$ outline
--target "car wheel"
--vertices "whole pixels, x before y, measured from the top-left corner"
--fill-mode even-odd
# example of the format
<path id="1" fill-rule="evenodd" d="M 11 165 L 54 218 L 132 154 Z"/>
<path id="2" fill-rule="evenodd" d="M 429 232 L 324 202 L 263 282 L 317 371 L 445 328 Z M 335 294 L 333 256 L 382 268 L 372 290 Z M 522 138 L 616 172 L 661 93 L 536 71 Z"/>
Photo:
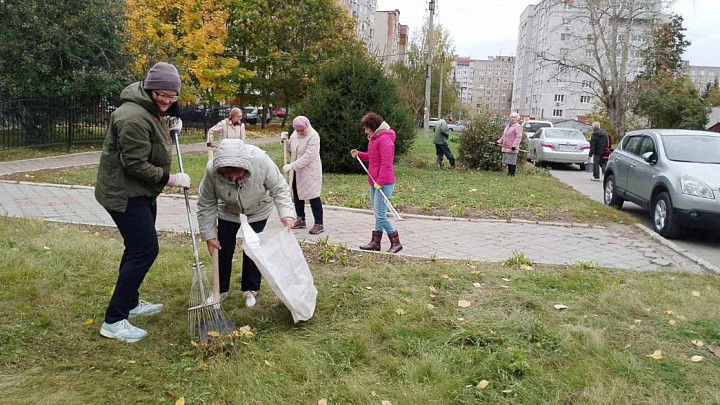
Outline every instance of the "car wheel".
<path id="1" fill-rule="evenodd" d="M 451 128 L 448 128 L 449 133 L 450 132 L 454 132 L 455 131 Z"/>
<path id="2" fill-rule="evenodd" d="M 535 167 L 542 167 L 543 165 L 542 161 L 539 160 L 537 156 L 537 151 L 535 150 L 533 154 L 533 163 Z"/>
<path id="3" fill-rule="evenodd" d="M 651 214 L 653 219 L 653 227 L 656 232 L 666 238 L 670 239 L 675 238 L 679 235 L 681 228 L 675 217 L 671 200 L 669 194 L 666 192 L 662 192 L 657 195 L 653 201 Z"/>
<path id="4" fill-rule="evenodd" d="M 605 178 L 604 189 L 604 204 L 621 210 L 624 201 L 621 197 L 617 196 L 614 178 L 614 175 L 610 174 Z"/>

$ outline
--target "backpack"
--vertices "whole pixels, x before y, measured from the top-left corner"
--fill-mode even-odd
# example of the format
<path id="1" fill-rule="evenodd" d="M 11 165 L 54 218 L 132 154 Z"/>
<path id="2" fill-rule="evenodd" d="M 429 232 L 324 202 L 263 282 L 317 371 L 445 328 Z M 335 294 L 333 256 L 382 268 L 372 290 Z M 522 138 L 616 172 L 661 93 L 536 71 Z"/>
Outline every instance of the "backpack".
<path id="1" fill-rule="evenodd" d="M 611 149 L 610 137 L 608 133 L 607 135 L 607 143 L 605 148 L 604 149 L 602 157 L 603 160 L 608 160 L 609 158 L 609 156 L 613 151 L 612 147 Z"/>

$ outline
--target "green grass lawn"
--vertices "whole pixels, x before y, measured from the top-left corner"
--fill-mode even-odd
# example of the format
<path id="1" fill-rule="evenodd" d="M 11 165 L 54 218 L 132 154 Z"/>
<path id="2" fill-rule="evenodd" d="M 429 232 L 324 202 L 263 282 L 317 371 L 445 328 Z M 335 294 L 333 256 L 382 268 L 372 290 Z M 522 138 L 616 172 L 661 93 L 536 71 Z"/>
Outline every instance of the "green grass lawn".
<path id="1" fill-rule="evenodd" d="M 518 267 L 467 262 L 416 261 L 395 256 L 360 255 L 326 244 L 304 246 L 319 293 L 314 319 L 294 326 L 287 310 L 264 284 L 256 308 L 246 310 L 238 293 L 239 271 L 233 275 L 231 295 L 222 305 L 239 326 L 248 325 L 255 336 L 236 340 L 223 340 L 203 349 L 192 348 L 185 321 L 193 255 L 186 235 L 162 234 L 160 255 L 141 288 L 142 298 L 166 304 L 162 314 L 132 320 L 134 324 L 149 331 L 149 337 L 134 345 L 101 338 L 98 333 L 122 251 L 122 241 L 115 230 L 46 223 L 30 220 L 0 218 L 0 367 L 0 390 L 3 404 L 172 404 L 182 396 L 188 404 L 316 404 L 325 397 L 329 404 L 442 404 L 718 404 L 720 396 L 715 384 L 720 377 L 720 359 L 713 356 L 707 346 L 720 344 L 720 280 L 715 276 L 651 273 L 616 273 L 586 265 L 571 267 L 537 267 L 523 270 Z M 655 360 L 646 356 L 660 349 L 663 359 Z M 490 382 L 484 390 L 476 388 L 482 379 Z M 566 304 L 567 310 L 554 310 L 554 304 Z M 460 299 L 471 303 L 466 309 L 458 306 Z M 689 360 L 696 354 L 704 358 L 696 363 Z"/>
<path id="2" fill-rule="evenodd" d="M 431 140 L 420 137 L 416 140 L 411 154 L 400 159 L 395 167 L 397 180 L 392 202 L 399 211 L 410 213 L 479 218 L 509 218 L 548 221 L 583 222 L 594 223 L 620 222 L 629 223 L 636 221 L 629 215 L 588 199 L 549 175 L 546 169 L 538 169 L 528 164 L 521 167 L 519 175 L 514 178 L 507 178 L 504 172 L 487 172 L 438 170 L 435 164 L 434 146 Z M 365 175 L 324 174 L 323 179 L 323 200 L 326 204 L 357 208 L 369 208 L 367 179 Z M 66 184 L 94 185 L 96 177 L 96 168 L 91 167 L 24 173 L 1 177 L 7 179 Z M 207 160 L 205 153 L 183 155 L 184 170 L 191 176 L 194 187 L 191 193 L 196 193 L 196 188 L 202 178 Z M 282 167 L 282 150 L 279 143 L 260 146 L 267 151 L 278 165 Z M 451 141 L 451 146 L 457 154 L 457 144 Z M 269 136 L 274 134 L 272 129 L 267 131 Z M 173 164 L 173 170 L 177 170 L 176 160 Z"/>

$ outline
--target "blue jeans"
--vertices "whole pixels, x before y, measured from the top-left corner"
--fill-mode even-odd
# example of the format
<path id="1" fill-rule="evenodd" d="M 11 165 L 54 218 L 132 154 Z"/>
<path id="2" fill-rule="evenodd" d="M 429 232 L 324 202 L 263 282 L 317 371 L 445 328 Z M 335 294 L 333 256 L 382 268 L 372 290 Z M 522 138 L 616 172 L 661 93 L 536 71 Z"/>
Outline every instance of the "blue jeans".
<path id="1" fill-rule="evenodd" d="M 385 231 L 388 235 L 393 234 L 396 232 L 395 228 L 387 218 L 387 206 L 381 193 L 375 190 L 373 186 L 370 186 L 370 199 L 372 206 L 375 219 L 375 231 Z M 387 184 L 381 187 L 381 190 L 389 200 L 395 188 L 395 183 L 391 184 Z"/>

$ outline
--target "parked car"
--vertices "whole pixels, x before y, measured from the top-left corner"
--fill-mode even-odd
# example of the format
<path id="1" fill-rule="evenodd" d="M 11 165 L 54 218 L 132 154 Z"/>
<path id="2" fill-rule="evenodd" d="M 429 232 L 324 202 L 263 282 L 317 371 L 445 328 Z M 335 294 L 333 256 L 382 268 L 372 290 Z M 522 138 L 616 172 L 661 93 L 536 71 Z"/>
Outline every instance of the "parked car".
<path id="1" fill-rule="evenodd" d="M 273 116 L 275 116 L 279 118 L 284 118 L 286 114 L 285 108 L 277 108 L 273 110 Z"/>
<path id="2" fill-rule="evenodd" d="M 588 151 L 590 145 L 586 138 L 579 130 L 568 128 L 562 128 L 540 127 L 528 141 L 528 157 L 536 166 L 540 166 L 543 162 L 578 164 L 581 170 L 585 170 L 585 164 L 588 159 Z"/>
<path id="3" fill-rule="evenodd" d="M 604 179 L 604 204 L 620 209 L 625 201 L 631 201 L 648 210 L 651 215 L 654 231 L 667 238 L 676 238 L 684 227 L 701 228 L 716 230 L 720 229 L 720 134 L 704 131 L 664 129 L 635 131 L 626 134 L 617 149 L 610 155 Z"/>
<path id="4" fill-rule="evenodd" d="M 243 121 L 249 124 L 254 125 L 260 122 L 262 118 L 263 108 L 261 107 L 249 106 L 243 107 Z M 269 123 L 271 118 L 269 114 L 266 118 L 266 124 Z"/>
<path id="5" fill-rule="evenodd" d="M 548 121 L 532 120 L 528 120 L 523 123 L 523 129 L 526 136 L 529 140 L 539 128 L 545 128 L 547 127 L 552 128 L 553 126 L 552 122 Z"/>
<path id="6" fill-rule="evenodd" d="M 429 127 L 430 129 L 434 129 L 438 122 L 439 122 L 439 118 L 434 117 L 430 117 L 429 120 Z"/>
<path id="7" fill-rule="evenodd" d="M 453 132 L 462 132 L 464 129 L 464 124 L 462 120 L 460 120 L 452 124 L 448 123 L 448 131 Z"/>

